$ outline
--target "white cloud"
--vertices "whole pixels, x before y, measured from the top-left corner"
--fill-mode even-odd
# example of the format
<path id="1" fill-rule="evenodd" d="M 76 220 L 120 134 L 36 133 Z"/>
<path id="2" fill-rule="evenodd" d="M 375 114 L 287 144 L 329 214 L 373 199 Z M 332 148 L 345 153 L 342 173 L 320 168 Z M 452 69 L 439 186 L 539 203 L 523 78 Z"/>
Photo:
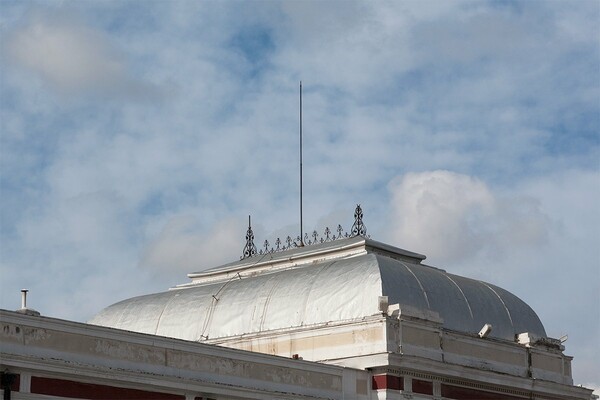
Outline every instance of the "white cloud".
<path id="1" fill-rule="evenodd" d="M 204 270 L 229 262 L 235 261 L 234 254 L 243 254 L 240 240 L 244 228 L 240 221 L 229 219 L 218 222 L 210 231 L 202 232 L 198 219 L 191 215 L 180 215 L 171 218 L 155 240 L 148 245 L 143 254 L 140 263 L 141 267 L 170 273 L 178 272 L 182 274 Z"/>
<path id="2" fill-rule="evenodd" d="M 391 228 L 394 241 L 407 248 L 423 252 L 434 262 L 457 263 L 466 261 L 482 253 L 486 253 L 502 258 L 503 254 L 521 246 L 528 247 L 544 243 L 552 226 L 549 218 L 540 211 L 538 202 L 534 198 L 518 197 L 504 197 L 494 194 L 486 184 L 480 180 L 469 176 L 448 171 L 439 170 L 419 173 L 410 173 L 396 179 L 390 183 L 389 188 L 392 194 L 392 212 L 394 224 Z"/>
<path id="3" fill-rule="evenodd" d="M 91 91 L 112 95 L 116 94 L 139 98 L 146 96 L 155 96 L 159 93 L 156 88 L 133 77 L 129 71 L 125 55 L 114 46 L 108 36 L 84 24 L 74 16 L 37 10 L 32 12 L 26 23 L 15 30 L 5 39 L 7 59 L 16 65 L 34 72 L 55 89 L 64 94 L 79 94 Z"/>

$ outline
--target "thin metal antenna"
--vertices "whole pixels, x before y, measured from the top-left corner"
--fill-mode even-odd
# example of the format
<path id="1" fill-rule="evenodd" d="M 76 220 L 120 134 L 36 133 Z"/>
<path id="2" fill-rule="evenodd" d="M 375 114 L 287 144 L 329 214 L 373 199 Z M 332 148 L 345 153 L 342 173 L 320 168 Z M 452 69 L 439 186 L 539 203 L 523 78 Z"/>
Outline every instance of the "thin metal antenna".
<path id="1" fill-rule="evenodd" d="M 302 140 L 302 81 L 300 81 L 300 92 L 299 90 L 300 98 L 300 125 L 299 123 L 300 129 L 300 246 L 304 246 L 304 242 L 303 240 L 304 236 L 303 231 L 303 176 L 302 149 L 303 145 Z"/>

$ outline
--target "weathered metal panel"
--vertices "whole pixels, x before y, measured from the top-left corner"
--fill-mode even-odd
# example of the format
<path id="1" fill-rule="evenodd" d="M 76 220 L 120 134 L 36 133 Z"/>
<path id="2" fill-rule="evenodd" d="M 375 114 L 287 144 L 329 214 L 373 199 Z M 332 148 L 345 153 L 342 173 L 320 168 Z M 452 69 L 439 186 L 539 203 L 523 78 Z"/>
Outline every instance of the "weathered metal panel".
<path id="1" fill-rule="evenodd" d="M 444 326 L 453 328 L 458 327 L 464 329 L 467 327 L 471 328 L 472 322 L 470 304 L 461 290 L 445 271 L 418 265 L 412 265 L 408 264 L 407 267 L 410 268 L 425 289 L 430 309 L 437 312 L 444 320 Z"/>
<path id="2" fill-rule="evenodd" d="M 456 325 L 450 321 L 445 325 L 452 329 L 476 333 L 487 323 L 492 325 L 492 330 L 489 336 L 491 337 L 507 339 L 513 341 L 516 334 L 508 311 L 504 305 L 498 297 L 488 286 L 481 282 L 463 277 L 452 275 L 452 279 L 458 284 L 468 300 L 473 316 L 469 324 L 461 325 Z"/>
<path id="3" fill-rule="evenodd" d="M 394 304 L 409 305 L 419 309 L 429 309 L 428 302 L 424 292 L 417 279 L 403 263 L 393 259 L 385 257 L 379 257 L 378 262 L 382 280 L 382 295 L 388 296 L 388 300 L 389 304 Z"/>
<path id="4" fill-rule="evenodd" d="M 381 294 L 381 282 L 376 257 L 370 254 L 347 259 L 343 259 L 327 265 L 322 271 L 312 287 L 308 299 L 306 307 L 305 324 L 313 324 L 325 321 L 337 321 L 353 319 L 378 314 L 378 298 Z"/>
<path id="5" fill-rule="evenodd" d="M 208 315 L 207 310 L 213 300 L 210 292 L 206 291 L 196 291 L 176 290 L 167 292 L 170 296 L 164 307 L 157 326 L 156 334 L 169 337 L 185 338 L 191 340 L 199 340 Z"/>

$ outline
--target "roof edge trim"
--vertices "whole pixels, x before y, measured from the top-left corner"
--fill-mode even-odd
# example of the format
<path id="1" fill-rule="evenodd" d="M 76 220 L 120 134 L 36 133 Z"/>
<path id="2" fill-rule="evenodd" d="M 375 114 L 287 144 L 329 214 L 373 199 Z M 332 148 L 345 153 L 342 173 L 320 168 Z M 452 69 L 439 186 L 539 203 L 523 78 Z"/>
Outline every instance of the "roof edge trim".
<path id="1" fill-rule="evenodd" d="M 366 253 L 366 239 L 362 237 L 350 238 L 344 245 L 338 241 L 333 246 L 331 243 L 308 246 L 296 248 L 278 253 L 270 253 L 259 256 L 255 256 L 244 260 L 224 265 L 224 266 L 200 272 L 190 273 L 187 275 L 193 282 L 176 286 L 177 287 L 184 287 L 201 283 L 230 279 L 231 277 L 239 274 L 241 278 L 245 275 L 252 275 L 262 272 L 270 272 L 308 264 L 321 260 L 343 258 L 354 256 Z"/>
<path id="2" fill-rule="evenodd" d="M 175 286 L 175 288 L 182 288 L 200 284 L 230 279 L 238 275 L 241 277 L 264 272 L 271 272 L 308 264 L 323 260 L 346 258 L 368 253 L 374 253 L 401 260 L 421 263 L 427 256 L 392 246 L 360 236 L 309 246 L 300 247 L 276 253 L 269 253 L 248 258 L 204 271 L 191 273 L 187 275 L 193 282 Z"/>

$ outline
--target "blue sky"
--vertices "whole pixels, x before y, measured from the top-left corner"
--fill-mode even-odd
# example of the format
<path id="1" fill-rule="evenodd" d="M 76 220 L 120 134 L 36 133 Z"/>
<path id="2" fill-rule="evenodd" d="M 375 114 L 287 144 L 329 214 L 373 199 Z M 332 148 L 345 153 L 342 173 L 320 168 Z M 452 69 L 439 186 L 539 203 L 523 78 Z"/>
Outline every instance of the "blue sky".
<path id="1" fill-rule="evenodd" d="M 496 283 L 521 297 L 538 312 L 550 336 L 569 334 L 566 353 L 574 355 L 575 382 L 600 388 L 595 371 L 600 370 L 600 137 L 600 5 L 597 1 L 527 2 L 262 2 L 4 1 L 0 3 L 1 51 L 0 124 L 1 308 L 18 309 L 22 286 L 31 289 L 30 304 L 46 315 L 84 321 L 104 307 L 126 297 L 161 290 L 186 281 L 186 274 L 238 259 L 242 251 L 248 213 L 252 215 L 257 241 L 298 233 L 298 82 L 304 84 L 304 203 L 305 231 L 341 224 L 350 229 L 354 205 L 361 202 L 372 238 L 428 255 L 428 262 L 452 272 Z"/>

